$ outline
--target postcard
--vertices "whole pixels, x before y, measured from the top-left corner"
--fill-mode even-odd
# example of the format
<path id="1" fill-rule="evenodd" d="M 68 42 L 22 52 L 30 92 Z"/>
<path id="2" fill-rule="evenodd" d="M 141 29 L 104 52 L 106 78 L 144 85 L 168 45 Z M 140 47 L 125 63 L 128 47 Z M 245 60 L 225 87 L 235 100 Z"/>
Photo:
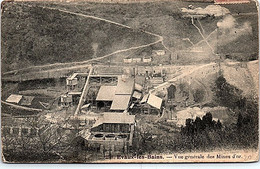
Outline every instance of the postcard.
<path id="1" fill-rule="evenodd" d="M 6 163 L 171 163 L 212 162 L 253 162 L 259 160 L 259 62 L 258 2 L 250 0 L 48 0 L 4 0 L 1 5 L 1 138 L 2 144 L 1 151 L 2 161 Z"/>

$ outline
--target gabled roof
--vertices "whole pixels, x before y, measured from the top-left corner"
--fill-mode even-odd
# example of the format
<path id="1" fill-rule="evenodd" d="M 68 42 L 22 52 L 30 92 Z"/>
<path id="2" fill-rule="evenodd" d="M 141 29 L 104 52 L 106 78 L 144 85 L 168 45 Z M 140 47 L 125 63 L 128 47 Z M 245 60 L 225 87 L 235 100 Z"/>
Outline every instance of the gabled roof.
<path id="1" fill-rule="evenodd" d="M 152 94 L 150 94 L 148 99 L 147 102 L 148 104 L 158 109 L 161 109 L 162 99 Z"/>
<path id="2" fill-rule="evenodd" d="M 19 103 L 23 96 L 22 95 L 12 94 L 6 99 L 7 102 L 16 103 L 18 104 Z"/>
<path id="3" fill-rule="evenodd" d="M 113 110 L 126 110 L 128 107 L 131 96 L 132 95 L 115 95 L 110 109 Z"/>
<path id="4" fill-rule="evenodd" d="M 131 95 L 133 91 L 134 87 L 134 79 L 130 78 L 118 78 L 118 82 L 115 94 L 118 95 Z"/>
<path id="5" fill-rule="evenodd" d="M 97 96 L 96 100 L 99 101 L 113 101 L 113 99 L 115 95 L 115 93 L 117 86 L 101 86 L 97 95 Z"/>
<path id="6" fill-rule="evenodd" d="M 106 112 L 102 115 L 104 116 L 99 117 L 95 123 L 94 123 L 93 127 L 99 126 L 100 125 L 104 123 L 117 124 L 134 124 L 135 122 L 135 115 L 130 115 L 127 113 L 112 113 Z"/>

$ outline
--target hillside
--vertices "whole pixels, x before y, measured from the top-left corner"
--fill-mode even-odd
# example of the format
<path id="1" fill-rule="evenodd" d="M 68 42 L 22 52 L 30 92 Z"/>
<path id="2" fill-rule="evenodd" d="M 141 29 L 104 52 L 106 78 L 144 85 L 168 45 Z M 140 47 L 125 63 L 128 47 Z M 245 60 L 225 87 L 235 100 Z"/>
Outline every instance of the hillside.
<path id="1" fill-rule="evenodd" d="M 28 6 L 29 3 L 16 3 L 9 2 L 3 3 L 2 22 L 2 27 L 1 31 L 2 37 L 2 72 L 3 72 L 35 65 L 41 65 L 55 63 L 61 63 L 88 60 L 95 57 L 100 57 L 118 50 L 146 44 L 154 42 L 159 39 L 155 36 L 144 33 L 140 31 L 130 29 L 100 20 L 78 16 L 50 9 L 44 8 L 35 4 Z"/>
<path id="2" fill-rule="evenodd" d="M 55 63 L 61 63 L 77 61 L 84 61 L 96 57 L 100 57 L 120 49 L 125 49 L 131 47 L 151 43 L 156 41 L 158 37 L 144 33 L 144 30 L 163 36 L 166 47 L 177 54 L 181 53 L 178 63 L 189 64 L 193 64 L 202 60 L 206 61 L 214 59 L 211 51 L 206 43 L 199 43 L 194 47 L 188 40 L 195 44 L 201 41 L 202 37 L 192 23 L 191 18 L 184 18 L 181 9 L 191 4 L 196 8 L 200 7 L 204 8 L 213 3 L 189 2 L 177 2 L 127 3 L 123 4 L 115 3 L 110 3 L 78 2 L 72 3 L 60 2 L 29 2 L 3 3 L 2 28 L 2 70 L 3 72 L 35 65 L 41 65 Z M 258 26 L 255 3 L 250 3 L 242 6 L 236 5 L 221 5 L 230 11 L 236 25 L 231 29 L 232 34 L 221 36 L 221 31 L 215 31 L 219 22 L 223 22 L 225 18 L 221 17 L 206 17 L 199 20 L 194 20 L 195 24 L 202 29 L 205 37 L 212 33 L 208 40 L 215 52 L 226 58 L 242 61 L 254 60 L 258 58 Z M 73 15 L 59 11 L 58 9 L 99 17 L 123 24 L 129 26 L 134 29 L 126 28 L 100 20 Z M 248 25 L 248 31 L 238 36 L 235 36 L 237 31 L 244 30 L 242 25 Z M 194 52 L 186 53 L 190 49 L 196 51 L 198 48 L 202 53 Z M 226 41 L 227 37 L 237 37 Z M 242 14 L 249 11 L 253 14 Z M 55 8 L 58 10 L 48 9 L 49 8 Z"/>
<path id="3" fill-rule="evenodd" d="M 197 29 L 193 26 L 190 17 L 183 18 L 183 13 L 181 12 L 181 8 L 187 8 L 191 3 L 196 8 L 204 8 L 214 3 L 209 2 L 205 3 L 197 2 L 189 2 L 177 1 L 171 2 L 163 1 L 165 2 L 127 3 L 123 4 L 115 3 L 102 3 L 80 2 L 73 5 L 69 5 L 65 3 L 47 4 L 49 6 L 61 9 L 66 9 L 72 11 L 93 15 L 109 19 L 132 27 L 138 29 L 146 30 L 163 36 L 165 45 L 173 51 L 185 50 L 193 45 L 187 41 L 183 38 L 188 38 L 195 44 L 201 41 L 202 38 Z M 257 11 L 255 3 L 253 1 L 252 3 L 240 5 L 220 5 L 230 11 L 230 15 L 234 18 L 235 26 L 233 30 L 228 30 L 234 33 L 224 37 L 234 37 L 229 41 L 223 42 L 221 35 L 221 31 L 219 30 L 213 33 L 209 39 L 215 39 L 209 43 L 213 46 L 215 52 L 226 57 L 242 61 L 249 60 L 253 60 L 257 58 L 258 48 L 258 26 Z M 206 37 L 211 33 L 218 28 L 217 24 L 226 18 L 222 16 L 218 17 L 209 16 L 199 19 L 200 23 L 195 20 L 194 22 L 199 28 L 202 24 L 204 35 Z M 242 32 L 245 34 L 238 35 L 239 31 L 243 30 L 243 25 L 248 23 L 248 32 Z M 203 48 L 208 53 L 208 46 L 204 43 L 200 43 L 198 46 Z M 214 41 L 219 40 L 217 43 Z M 229 38 L 223 38 L 224 40 Z"/>

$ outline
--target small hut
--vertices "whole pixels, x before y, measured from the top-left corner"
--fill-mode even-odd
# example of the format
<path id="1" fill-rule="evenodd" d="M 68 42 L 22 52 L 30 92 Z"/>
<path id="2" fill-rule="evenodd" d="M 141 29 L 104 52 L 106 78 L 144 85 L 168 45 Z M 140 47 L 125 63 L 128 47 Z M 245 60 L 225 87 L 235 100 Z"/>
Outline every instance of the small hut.
<path id="1" fill-rule="evenodd" d="M 73 103 L 72 95 L 68 95 L 64 94 L 66 95 L 61 95 L 61 98 L 60 102 L 61 100 L 61 105 L 64 107 L 68 107 L 72 105 Z"/>

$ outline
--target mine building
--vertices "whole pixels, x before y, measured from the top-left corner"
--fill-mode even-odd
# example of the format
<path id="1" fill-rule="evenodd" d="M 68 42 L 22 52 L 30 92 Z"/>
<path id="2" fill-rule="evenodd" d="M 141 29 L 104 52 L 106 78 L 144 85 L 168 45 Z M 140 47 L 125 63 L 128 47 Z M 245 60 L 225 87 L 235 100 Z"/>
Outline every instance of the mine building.
<path id="1" fill-rule="evenodd" d="M 119 152 L 125 152 L 125 154 L 132 145 L 134 130 L 135 121 L 135 117 L 134 115 L 130 115 L 127 113 L 117 113 L 105 112 L 102 114 L 104 115 L 97 119 L 90 131 L 91 134 L 87 135 L 85 139 L 87 140 L 87 145 L 91 147 L 92 146 L 99 145 L 100 151 L 102 153 L 109 151 L 112 153 Z"/>
<path id="2" fill-rule="evenodd" d="M 72 105 L 73 104 L 72 95 L 64 94 L 66 95 L 61 95 L 60 100 L 61 106 L 66 107 L 68 107 Z"/>
<path id="3" fill-rule="evenodd" d="M 117 86 L 101 86 L 98 92 L 96 99 L 96 104 L 97 108 L 102 110 L 105 111 L 113 111 L 122 112 L 127 109 L 128 109 L 129 105 L 131 102 L 134 89 L 134 79 L 130 78 L 124 78 L 120 77 L 118 80 Z"/>
<path id="4" fill-rule="evenodd" d="M 74 73 L 66 79 L 66 84 L 68 93 L 69 92 L 77 92 L 81 91 L 84 85 L 86 77 L 89 74 L 85 73 Z"/>
<path id="5" fill-rule="evenodd" d="M 76 87 L 78 83 L 78 82 L 77 78 L 70 77 L 66 79 L 67 89 L 69 91 L 73 91 Z"/>
<path id="6" fill-rule="evenodd" d="M 134 83 L 135 85 L 134 79 L 130 78 L 120 78 L 118 81 L 118 82 L 115 93 L 112 104 L 110 110 L 117 111 L 123 111 L 127 109 L 131 101 L 132 96 L 134 89 Z"/>
<path id="7" fill-rule="evenodd" d="M 96 99 L 96 106 L 97 108 L 101 108 L 101 107 L 105 110 L 103 111 L 108 111 L 110 108 L 114 98 L 115 94 L 115 93 L 117 86 L 101 86 L 98 92 Z"/>
<path id="8" fill-rule="evenodd" d="M 107 75 L 103 74 L 98 74 L 100 75 L 91 75 L 89 83 L 90 86 L 95 86 L 108 85 L 115 86 L 117 83 L 118 79 L 118 75 L 108 74 Z"/>
<path id="9" fill-rule="evenodd" d="M 163 83 L 164 81 L 163 77 L 152 77 L 150 80 L 150 82 L 153 87 L 156 86 L 157 86 Z"/>
<path id="10" fill-rule="evenodd" d="M 134 91 L 132 98 L 135 100 L 137 100 L 141 101 L 142 95 L 143 94 L 137 91 Z"/>
<path id="11" fill-rule="evenodd" d="M 153 114 L 160 115 L 162 106 L 162 101 L 164 101 L 160 98 L 152 94 L 145 94 L 140 103 L 141 105 L 141 112 L 145 114 Z"/>

